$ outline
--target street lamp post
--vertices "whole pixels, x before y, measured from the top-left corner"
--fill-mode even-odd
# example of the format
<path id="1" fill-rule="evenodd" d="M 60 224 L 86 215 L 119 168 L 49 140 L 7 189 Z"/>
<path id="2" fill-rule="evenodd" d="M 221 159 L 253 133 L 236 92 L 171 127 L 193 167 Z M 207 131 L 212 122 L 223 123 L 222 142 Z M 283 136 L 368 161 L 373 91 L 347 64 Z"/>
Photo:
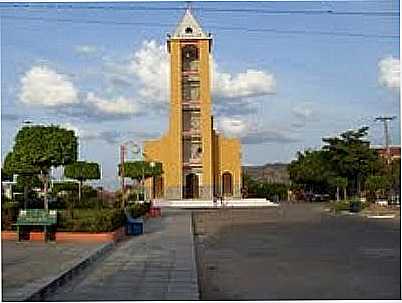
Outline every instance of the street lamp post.
<path id="1" fill-rule="evenodd" d="M 143 161 L 142 170 L 142 193 L 144 201 L 144 203 L 146 199 L 145 198 L 145 160 Z M 151 161 L 149 164 L 152 170 L 155 166 L 155 162 Z M 144 154 L 143 155 L 144 157 Z"/>
<path id="2" fill-rule="evenodd" d="M 124 209 L 125 203 L 125 186 L 126 188 L 125 181 L 125 174 L 124 167 L 126 155 L 128 159 L 128 155 L 129 148 L 130 144 L 132 147 L 130 150 L 134 156 L 135 154 L 136 158 L 138 155 L 142 155 L 141 150 L 141 148 L 139 144 L 131 140 L 124 142 L 120 145 L 120 157 L 121 167 L 120 171 L 121 179 L 122 201 L 122 206 Z M 143 179 L 144 177 L 144 170 L 143 172 Z"/>

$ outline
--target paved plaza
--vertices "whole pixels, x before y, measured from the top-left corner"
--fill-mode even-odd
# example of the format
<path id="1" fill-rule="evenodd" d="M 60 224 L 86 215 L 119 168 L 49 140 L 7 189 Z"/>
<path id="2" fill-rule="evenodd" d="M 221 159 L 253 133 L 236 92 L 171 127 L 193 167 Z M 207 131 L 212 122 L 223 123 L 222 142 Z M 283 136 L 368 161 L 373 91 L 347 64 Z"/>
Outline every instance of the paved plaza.
<path id="1" fill-rule="evenodd" d="M 400 220 L 379 220 L 350 215 L 333 216 L 324 212 L 320 204 L 284 205 L 278 208 L 204 210 L 194 212 L 194 216 L 199 272 L 200 295 L 202 300 L 254 300 L 337 299 L 401 299 L 400 276 Z"/>
<path id="2" fill-rule="evenodd" d="M 124 300 L 198 300 L 198 294 L 197 275 L 191 223 L 191 212 L 184 210 L 173 210 L 163 209 L 163 217 L 146 220 L 144 235 L 132 238 L 120 244 L 109 254 L 85 270 L 72 281 L 64 285 L 45 299 L 51 301 L 75 301 L 88 300 L 92 301 L 105 300 L 117 301 Z"/>
<path id="3" fill-rule="evenodd" d="M 68 269 L 82 259 L 90 255 L 96 250 L 104 244 L 100 243 L 72 243 L 68 242 L 62 243 L 45 243 L 41 241 L 33 241 L 17 243 L 16 241 L 2 240 L 2 288 L 3 300 L 12 301 L 16 300 L 20 301 L 58 274 Z"/>

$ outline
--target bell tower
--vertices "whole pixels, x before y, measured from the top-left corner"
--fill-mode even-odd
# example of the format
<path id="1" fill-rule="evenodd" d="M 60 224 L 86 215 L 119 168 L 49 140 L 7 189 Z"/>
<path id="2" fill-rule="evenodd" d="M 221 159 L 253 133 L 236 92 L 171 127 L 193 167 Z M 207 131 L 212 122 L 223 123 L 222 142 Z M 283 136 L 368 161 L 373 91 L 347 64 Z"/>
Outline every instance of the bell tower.
<path id="1" fill-rule="evenodd" d="M 167 133 L 159 139 L 144 141 L 145 160 L 157 161 L 162 163 L 163 174 L 160 178 L 149 180 L 147 184 L 151 197 L 172 200 L 189 199 L 212 200 L 214 195 L 218 196 L 222 195 L 229 198 L 239 198 L 241 185 L 241 163 L 240 143 L 238 139 L 229 139 L 215 132 L 213 128 L 211 102 L 211 83 L 210 56 L 212 45 L 212 37 L 204 32 L 192 14 L 190 9 L 187 9 L 172 35 L 168 35 L 167 46 L 170 59 L 170 102 L 169 125 Z"/>
<path id="2" fill-rule="evenodd" d="M 181 21 L 178 25 L 173 35 L 169 36 L 167 43 L 171 61 L 170 68 L 171 82 L 170 86 L 171 96 L 170 129 L 175 135 L 178 148 L 181 152 L 180 163 L 181 171 L 182 199 L 211 199 L 213 191 L 212 150 L 212 139 L 211 108 L 209 59 L 212 41 L 211 37 L 205 34 L 191 13 L 190 9 L 187 9 Z"/>

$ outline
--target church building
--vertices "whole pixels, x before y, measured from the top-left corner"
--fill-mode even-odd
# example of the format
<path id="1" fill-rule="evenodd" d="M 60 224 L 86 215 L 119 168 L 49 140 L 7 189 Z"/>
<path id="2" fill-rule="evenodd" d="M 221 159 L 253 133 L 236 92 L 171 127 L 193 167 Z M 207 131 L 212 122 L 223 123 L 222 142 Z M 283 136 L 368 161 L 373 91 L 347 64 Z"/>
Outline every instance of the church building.
<path id="1" fill-rule="evenodd" d="M 220 196 L 237 199 L 241 197 L 241 147 L 239 139 L 226 138 L 214 130 L 211 103 L 211 63 L 210 58 L 212 47 L 212 38 L 210 34 L 206 34 L 188 8 L 173 34 L 168 35 L 167 46 L 170 58 L 170 100 L 169 127 L 167 133 L 159 139 L 144 142 L 144 153 L 146 161 L 157 161 L 162 163 L 163 175 L 148 180 L 146 185 L 152 198 L 172 200 L 194 199 L 209 200 Z"/>

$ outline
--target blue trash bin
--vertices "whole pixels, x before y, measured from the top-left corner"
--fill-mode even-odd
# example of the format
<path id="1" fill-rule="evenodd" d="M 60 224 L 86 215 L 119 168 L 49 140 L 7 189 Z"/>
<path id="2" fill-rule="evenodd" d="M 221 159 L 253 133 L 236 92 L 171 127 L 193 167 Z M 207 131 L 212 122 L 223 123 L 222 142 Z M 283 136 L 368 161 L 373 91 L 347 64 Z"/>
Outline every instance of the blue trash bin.
<path id="1" fill-rule="evenodd" d="M 128 222 L 126 225 L 126 234 L 128 235 L 137 236 L 143 234 L 143 223 L 141 222 Z"/>

